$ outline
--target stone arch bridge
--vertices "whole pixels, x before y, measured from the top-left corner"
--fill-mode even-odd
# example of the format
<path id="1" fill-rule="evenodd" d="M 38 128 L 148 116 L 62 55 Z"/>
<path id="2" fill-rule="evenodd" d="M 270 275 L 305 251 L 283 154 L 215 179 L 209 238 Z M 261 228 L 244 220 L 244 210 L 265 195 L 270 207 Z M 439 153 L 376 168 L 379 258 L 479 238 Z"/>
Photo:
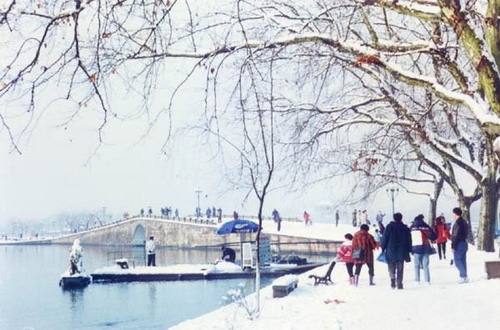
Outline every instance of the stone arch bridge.
<path id="1" fill-rule="evenodd" d="M 154 236 L 158 246 L 186 248 L 196 248 L 219 247 L 223 244 L 233 244 L 238 247 L 240 240 L 247 241 L 255 240 L 255 234 L 248 233 L 242 234 L 216 235 L 217 222 L 188 218 L 177 220 L 155 217 L 134 217 L 93 229 L 56 238 L 45 240 L 44 243 L 53 244 L 71 244 L 77 237 L 82 244 L 101 245 L 121 245 L 126 246 L 143 245 L 149 236 Z M 335 253 L 337 248 L 342 242 L 315 239 L 274 234 L 265 234 L 271 238 L 271 243 L 277 252 L 290 253 L 290 252 L 324 254 Z"/>

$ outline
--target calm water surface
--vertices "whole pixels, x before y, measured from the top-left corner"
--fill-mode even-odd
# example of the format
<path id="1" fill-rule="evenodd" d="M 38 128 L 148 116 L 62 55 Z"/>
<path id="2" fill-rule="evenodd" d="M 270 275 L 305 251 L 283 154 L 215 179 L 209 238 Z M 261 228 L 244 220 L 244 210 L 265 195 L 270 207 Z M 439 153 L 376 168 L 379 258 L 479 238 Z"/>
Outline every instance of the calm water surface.
<path id="1" fill-rule="evenodd" d="M 63 245 L 6 246 L 0 244 L 0 329 L 163 329 L 214 310 L 226 303 L 223 298 L 229 289 L 235 288 L 242 283 L 248 292 L 253 291 L 253 279 L 244 279 L 201 281 L 150 282 L 114 283 L 108 284 L 94 283 L 83 289 L 75 290 L 62 290 L 58 285 L 60 274 L 68 268 L 69 246 Z M 157 252 L 157 266 L 180 263 L 200 263 L 211 262 L 221 255 L 219 250 L 195 250 L 161 249 Z M 111 262 L 111 252 L 122 251 L 129 254 L 141 255 L 143 250 L 139 248 L 105 247 L 101 246 L 84 246 L 84 266 L 88 273 Z M 262 286 L 269 285 L 273 280 L 263 279 Z"/>

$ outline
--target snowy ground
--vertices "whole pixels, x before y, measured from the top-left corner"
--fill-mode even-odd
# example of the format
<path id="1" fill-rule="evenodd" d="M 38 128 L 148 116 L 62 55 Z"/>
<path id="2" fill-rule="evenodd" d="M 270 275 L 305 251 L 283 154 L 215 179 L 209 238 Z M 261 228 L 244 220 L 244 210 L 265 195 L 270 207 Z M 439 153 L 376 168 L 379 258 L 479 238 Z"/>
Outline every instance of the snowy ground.
<path id="1" fill-rule="evenodd" d="M 500 325 L 500 280 L 486 280 L 484 261 L 491 260 L 498 260 L 497 254 L 480 252 L 471 248 L 468 254 L 468 266 L 471 282 L 466 284 L 458 284 L 458 270 L 449 264 L 449 260 L 439 260 L 436 254 L 431 257 L 431 285 L 414 283 L 413 262 L 405 264 L 405 290 L 391 290 L 386 263 L 375 262 L 375 278 L 376 286 L 369 286 L 366 266 L 362 271 L 358 288 L 349 285 L 344 264 L 338 262 L 332 273 L 333 285 L 313 286 L 313 280 L 307 277 L 313 273 L 324 275 L 327 265 L 299 276 L 299 287 L 287 297 L 273 299 L 271 287 L 261 289 L 261 313 L 259 318 L 250 321 L 245 308 L 233 303 L 196 319 L 183 322 L 172 329 L 361 329 L 380 330 L 395 329 L 412 329 L 419 330 L 431 328 L 436 329 L 498 329 Z M 322 226 L 318 224 L 305 228 L 299 224 L 285 223 L 281 232 L 298 235 L 299 232 L 307 237 L 317 237 L 312 232 L 321 232 L 323 238 L 335 238 L 349 228 L 348 226 L 336 229 L 331 225 Z M 246 302 L 252 304 L 255 300 L 253 295 L 246 298 Z"/>

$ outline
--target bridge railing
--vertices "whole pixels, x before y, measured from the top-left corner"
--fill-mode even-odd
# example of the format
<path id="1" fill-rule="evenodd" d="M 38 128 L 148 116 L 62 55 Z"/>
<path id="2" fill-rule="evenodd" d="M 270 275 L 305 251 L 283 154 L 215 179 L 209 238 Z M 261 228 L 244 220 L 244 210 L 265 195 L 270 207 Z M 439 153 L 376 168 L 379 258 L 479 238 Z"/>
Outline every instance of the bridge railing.
<path id="1" fill-rule="evenodd" d="M 92 230 L 109 226 L 125 221 L 142 218 L 150 219 L 165 220 L 169 220 L 182 222 L 189 223 L 209 225 L 213 225 L 215 226 L 227 220 L 232 218 L 232 215 L 223 215 L 221 220 L 219 221 L 218 217 L 213 217 L 209 218 L 205 217 L 196 217 L 196 215 L 189 215 L 185 217 L 169 217 L 160 215 L 156 215 L 134 215 L 111 222 L 105 223 L 98 225 L 91 226 L 85 229 L 81 230 L 76 230 L 65 234 L 75 234 L 84 231 Z M 288 217 L 286 218 L 282 218 L 282 221 L 296 222 L 300 222 L 301 220 L 295 217 Z M 259 218 L 257 216 L 247 215 L 243 215 L 239 217 L 242 219 L 249 219 L 256 220 Z M 264 217 L 264 220 L 272 220 L 272 217 Z"/>

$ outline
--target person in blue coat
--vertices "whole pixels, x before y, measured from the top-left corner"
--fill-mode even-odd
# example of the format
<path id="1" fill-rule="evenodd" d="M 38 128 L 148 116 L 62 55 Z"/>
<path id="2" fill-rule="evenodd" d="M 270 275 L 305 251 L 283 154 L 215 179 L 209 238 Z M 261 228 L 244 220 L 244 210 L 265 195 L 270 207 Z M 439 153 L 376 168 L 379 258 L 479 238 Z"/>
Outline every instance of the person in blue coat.
<path id="1" fill-rule="evenodd" d="M 388 269 L 391 281 L 391 288 L 395 289 L 397 284 L 397 289 L 403 289 L 404 262 L 410 260 L 410 255 L 412 244 L 410 230 L 406 225 L 402 223 L 402 217 L 401 213 L 395 213 L 393 216 L 393 221 L 388 224 L 384 231 L 381 242 L 382 251 L 386 253 L 386 260 L 388 265 Z"/>

